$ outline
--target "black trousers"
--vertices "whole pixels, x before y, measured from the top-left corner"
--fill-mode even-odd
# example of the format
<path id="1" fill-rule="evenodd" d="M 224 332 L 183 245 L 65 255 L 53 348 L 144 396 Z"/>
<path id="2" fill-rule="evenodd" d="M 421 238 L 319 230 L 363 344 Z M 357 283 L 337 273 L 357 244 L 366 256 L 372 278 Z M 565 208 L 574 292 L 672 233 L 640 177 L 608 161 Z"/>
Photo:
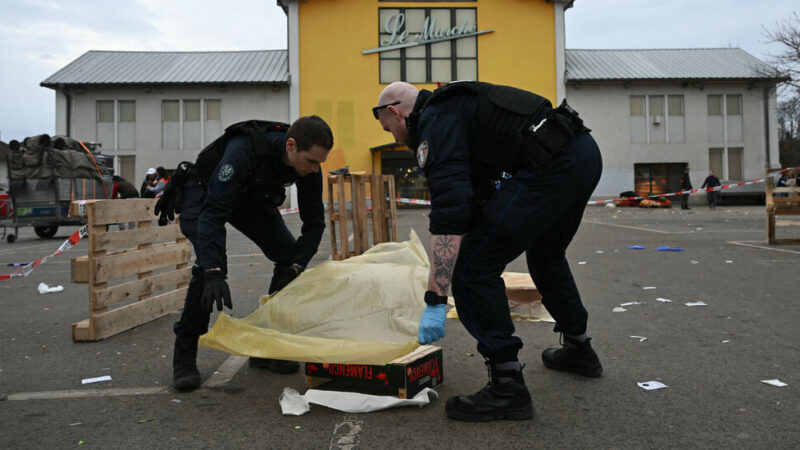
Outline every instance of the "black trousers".
<path id="1" fill-rule="evenodd" d="M 682 194 L 681 197 L 681 208 L 684 209 L 689 209 L 688 202 L 690 194 Z"/>
<path id="2" fill-rule="evenodd" d="M 491 196 L 462 242 L 452 281 L 452 289 L 461 322 L 478 342 L 477 351 L 494 362 L 515 360 L 523 342 L 516 336 L 501 275 L 507 265 L 525 251 L 529 272 L 543 298 L 543 304 L 556 321 L 555 330 L 578 336 L 586 331 L 588 317 L 565 256 L 565 251 L 578 229 L 586 204 L 601 177 L 602 161 L 597 144 L 589 134 L 583 134 L 571 141 L 562 155 L 548 167 L 535 173 L 520 171 Z"/>
<path id="3" fill-rule="evenodd" d="M 265 203 L 235 210 L 230 220 L 232 225 L 259 246 L 266 257 L 276 263 L 274 274 L 290 266 L 294 255 L 295 239 L 286 226 L 277 208 Z M 180 319 L 175 323 L 173 328 L 176 335 L 195 338 L 207 332 L 211 313 L 204 312 L 200 301 L 203 293 L 204 281 L 204 269 L 196 266 L 192 270 L 192 274 Z M 204 244 L 198 241 L 198 221 L 205 196 L 205 188 L 195 183 L 188 182 L 184 187 L 180 218 L 180 228 L 195 249 Z M 224 263 L 223 271 L 227 274 L 227 265 Z M 272 284 L 268 291 L 274 291 Z"/>

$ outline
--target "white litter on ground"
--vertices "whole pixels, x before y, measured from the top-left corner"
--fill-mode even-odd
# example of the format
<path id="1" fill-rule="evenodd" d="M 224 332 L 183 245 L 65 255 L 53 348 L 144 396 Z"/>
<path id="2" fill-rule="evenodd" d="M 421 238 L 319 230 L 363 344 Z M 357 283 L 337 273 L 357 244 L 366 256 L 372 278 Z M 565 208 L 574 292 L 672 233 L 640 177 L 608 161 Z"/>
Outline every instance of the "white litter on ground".
<path id="1" fill-rule="evenodd" d="M 646 390 L 654 390 L 658 389 L 667 388 L 668 386 L 658 381 L 649 381 L 645 382 L 638 382 L 637 385 L 642 388 Z"/>
<path id="2" fill-rule="evenodd" d="M 58 286 L 50 287 L 42 281 L 38 286 L 38 290 L 40 294 L 50 293 L 63 291 L 63 286 L 59 285 Z"/>
<path id="3" fill-rule="evenodd" d="M 767 384 L 778 387 L 784 387 L 789 385 L 785 383 L 784 383 L 777 379 L 771 379 L 767 380 L 761 380 L 761 382 Z"/>
<path id="4" fill-rule="evenodd" d="M 627 309 L 620 307 L 616 307 L 614 308 L 613 308 L 612 312 L 623 312 L 627 311 Z"/>
<path id="5" fill-rule="evenodd" d="M 726 260 L 725 262 L 729 264 L 733 264 L 735 262 L 731 260 Z"/>
<path id="6" fill-rule="evenodd" d="M 656 301 L 663 302 L 672 302 L 672 300 L 664 298 L 657 298 Z"/>
<path id="7" fill-rule="evenodd" d="M 642 288 L 644 289 L 642 290 L 654 290 L 658 288 L 654 286 L 647 286 Z"/>
<path id="8" fill-rule="evenodd" d="M 402 399 L 391 396 L 381 396 L 350 392 L 328 391 L 312 389 L 307 390 L 305 394 L 301 395 L 296 390 L 286 387 L 278 399 L 283 415 L 302 415 L 310 410 L 310 402 L 348 413 L 360 413 L 376 411 L 394 407 L 412 405 L 421 407 L 430 403 L 431 399 L 438 399 L 438 393 L 430 388 L 425 388 L 410 399 Z"/>
<path id="9" fill-rule="evenodd" d="M 688 302 L 684 304 L 687 306 L 691 306 L 689 307 L 698 306 L 706 306 L 708 305 L 704 302 L 702 301 L 698 301 L 696 302 Z"/>
<path id="10" fill-rule="evenodd" d="M 643 304 L 637 301 L 633 301 L 631 302 L 626 302 L 619 305 L 624 307 L 625 306 L 636 305 Z"/>
<path id="11" fill-rule="evenodd" d="M 690 264 L 699 264 L 699 261 L 693 260 L 689 261 L 692 263 Z"/>
<path id="12" fill-rule="evenodd" d="M 111 376 L 107 375 L 104 376 L 91 378 L 87 378 L 82 380 L 82 384 L 88 384 L 98 382 L 106 381 L 110 381 L 112 380 Z"/>
<path id="13" fill-rule="evenodd" d="M 584 265 L 588 263 L 585 261 L 581 261 L 577 263 L 580 265 Z"/>
<path id="14" fill-rule="evenodd" d="M 631 335 L 630 337 L 632 338 L 639 339 L 640 342 L 647 340 L 647 337 Z"/>

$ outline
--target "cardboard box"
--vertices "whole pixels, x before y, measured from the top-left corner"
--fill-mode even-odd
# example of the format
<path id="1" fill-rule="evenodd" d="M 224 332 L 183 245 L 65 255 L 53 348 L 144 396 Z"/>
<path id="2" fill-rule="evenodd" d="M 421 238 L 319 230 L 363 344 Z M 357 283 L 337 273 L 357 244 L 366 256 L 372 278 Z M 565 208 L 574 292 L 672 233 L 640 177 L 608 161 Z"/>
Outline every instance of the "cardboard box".
<path id="1" fill-rule="evenodd" d="M 412 398 L 427 386 L 433 388 L 443 383 L 442 348 L 430 345 L 423 345 L 410 353 L 394 360 L 386 365 L 340 364 L 305 362 L 306 388 L 314 388 L 324 384 L 324 389 L 353 391 L 378 395 L 394 395 L 400 398 Z"/>

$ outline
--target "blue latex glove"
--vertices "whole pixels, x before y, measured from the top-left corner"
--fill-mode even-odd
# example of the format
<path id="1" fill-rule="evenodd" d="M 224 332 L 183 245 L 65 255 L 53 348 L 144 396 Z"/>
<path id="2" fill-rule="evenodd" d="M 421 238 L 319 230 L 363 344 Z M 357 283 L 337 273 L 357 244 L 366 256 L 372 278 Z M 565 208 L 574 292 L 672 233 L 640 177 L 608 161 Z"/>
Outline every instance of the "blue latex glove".
<path id="1" fill-rule="evenodd" d="M 418 342 L 421 344 L 429 344 L 443 338 L 445 334 L 446 307 L 443 305 L 427 305 L 425 310 L 420 320 L 418 332 Z"/>

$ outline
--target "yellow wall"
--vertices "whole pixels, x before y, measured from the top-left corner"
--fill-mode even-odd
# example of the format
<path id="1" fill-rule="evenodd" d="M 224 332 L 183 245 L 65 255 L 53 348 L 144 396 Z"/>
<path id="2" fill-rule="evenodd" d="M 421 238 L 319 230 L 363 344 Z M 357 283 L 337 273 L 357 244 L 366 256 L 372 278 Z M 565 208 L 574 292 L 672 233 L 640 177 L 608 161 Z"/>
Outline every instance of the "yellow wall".
<path id="1" fill-rule="evenodd" d="M 554 3 L 543 0 L 480 0 L 473 2 L 380 2 L 376 0 L 309 0 L 299 2 L 299 31 L 300 115 L 317 114 L 324 118 L 333 129 L 335 146 L 322 170 L 326 171 L 349 165 L 351 171 L 372 171 L 372 158 L 369 148 L 393 142 L 391 135 L 383 131 L 370 112 L 385 84 L 379 83 L 379 53 L 363 55 L 362 50 L 378 46 L 378 8 L 419 8 L 423 7 L 450 8 L 477 8 L 478 31 L 493 29 L 492 33 L 477 36 L 478 52 L 478 76 L 480 81 L 511 85 L 532 91 L 556 101 Z M 435 85 L 417 84 L 417 88 L 433 90 Z"/>

